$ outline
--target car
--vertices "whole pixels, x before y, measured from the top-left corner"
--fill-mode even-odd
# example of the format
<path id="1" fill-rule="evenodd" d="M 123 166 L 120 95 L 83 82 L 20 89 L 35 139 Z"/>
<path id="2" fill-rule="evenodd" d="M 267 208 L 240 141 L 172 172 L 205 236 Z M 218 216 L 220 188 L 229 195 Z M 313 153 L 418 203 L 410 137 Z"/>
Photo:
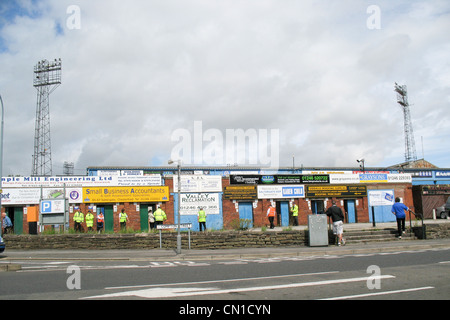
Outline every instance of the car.
<path id="1" fill-rule="evenodd" d="M 6 247 L 2 237 L 0 235 L 0 253 L 1 253 L 5 250 L 5 246 Z"/>
<path id="2" fill-rule="evenodd" d="M 436 208 L 436 216 L 439 218 L 443 219 L 447 219 L 448 218 L 450 214 L 449 215 L 450 209 L 450 197 L 448 197 L 447 202 L 441 206 Z"/>

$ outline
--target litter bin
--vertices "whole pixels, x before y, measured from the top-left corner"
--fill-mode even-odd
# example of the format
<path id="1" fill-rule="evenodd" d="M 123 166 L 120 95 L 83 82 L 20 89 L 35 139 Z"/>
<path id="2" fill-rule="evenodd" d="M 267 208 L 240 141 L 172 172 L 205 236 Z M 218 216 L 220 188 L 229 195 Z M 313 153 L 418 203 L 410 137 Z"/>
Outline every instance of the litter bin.
<path id="1" fill-rule="evenodd" d="M 324 214 L 315 214 L 313 215 L 309 215 L 308 218 L 309 240 L 309 246 L 328 246 L 328 241 L 327 216 Z"/>

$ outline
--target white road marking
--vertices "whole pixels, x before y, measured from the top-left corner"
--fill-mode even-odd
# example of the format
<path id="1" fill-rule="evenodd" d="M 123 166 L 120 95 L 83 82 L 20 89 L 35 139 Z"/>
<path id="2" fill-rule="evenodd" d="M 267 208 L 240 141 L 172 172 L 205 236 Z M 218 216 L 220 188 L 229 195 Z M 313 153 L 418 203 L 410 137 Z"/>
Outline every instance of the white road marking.
<path id="1" fill-rule="evenodd" d="M 358 278 L 353 278 L 330 280 L 296 283 L 278 285 L 250 287 L 240 288 L 222 289 L 211 287 L 213 288 L 153 288 L 115 293 L 81 298 L 82 299 L 112 298 L 117 297 L 134 296 L 144 298 L 165 298 L 182 297 L 198 295 L 205 295 L 222 294 L 242 292 L 267 290 L 282 289 L 287 289 L 303 287 L 316 286 L 356 282 L 367 281 L 368 277 L 356 277 Z M 383 275 L 376 277 L 370 277 L 372 279 L 376 278 L 381 279 L 395 278 L 395 276 L 389 275 Z"/>
<path id="2" fill-rule="evenodd" d="M 320 299 L 318 300 L 338 300 L 351 299 L 365 297 L 376 296 L 383 295 L 396 294 L 400 293 L 417 291 L 424 290 L 434 289 L 435 288 L 430 286 L 428 287 L 412 288 L 408 289 L 396 290 L 380 292 L 376 292 L 364 294 L 353 295 L 337 297 L 328 298 Z"/>
<path id="3" fill-rule="evenodd" d="M 185 285 L 193 285 L 204 284 L 224 282 L 234 282 L 251 281 L 255 280 L 274 279 L 284 278 L 291 277 L 297 277 L 304 276 L 317 275 L 332 274 L 339 273 L 339 271 L 328 271 L 326 272 L 307 273 L 301 274 L 284 275 L 264 277 L 240 278 L 236 279 L 212 280 L 204 281 L 190 282 L 172 283 L 160 284 L 140 285 L 128 286 L 108 287 L 104 288 L 107 290 L 114 289 L 127 289 L 135 288 L 158 287 L 170 286 Z"/>

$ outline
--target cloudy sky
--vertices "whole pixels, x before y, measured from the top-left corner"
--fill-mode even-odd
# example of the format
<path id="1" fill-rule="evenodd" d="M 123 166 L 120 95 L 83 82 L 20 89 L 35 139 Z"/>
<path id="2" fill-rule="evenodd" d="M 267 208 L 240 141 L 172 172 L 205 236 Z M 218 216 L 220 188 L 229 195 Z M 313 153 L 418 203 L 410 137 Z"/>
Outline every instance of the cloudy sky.
<path id="1" fill-rule="evenodd" d="M 64 161 L 75 162 L 75 174 L 84 174 L 86 166 L 139 166 L 162 165 L 182 147 L 191 146 L 192 165 L 196 156 L 204 164 L 226 164 L 234 160 L 225 157 L 227 133 L 240 129 L 257 134 L 257 143 L 249 149 L 259 154 L 233 159 L 241 165 L 265 164 L 260 154 L 264 152 L 264 140 L 278 139 L 267 151 L 276 151 L 281 166 L 291 166 L 293 154 L 296 166 L 357 166 L 356 159 L 365 158 L 367 166 L 385 166 L 404 162 L 403 113 L 396 101 L 394 82 L 407 85 L 418 159 L 422 157 L 440 167 L 450 168 L 450 36 L 450 2 L 446 0 L 422 1 L 346 0 L 340 1 L 256 0 L 0 0 L 0 93 L 5 104 L 3 174 L 30 175 L 32 162 L 37 91 L 33 86 L 33 68 L 39 60 L 62 58 L 62 83 L 50 96 L 53 174 L 62 174 Z"/>

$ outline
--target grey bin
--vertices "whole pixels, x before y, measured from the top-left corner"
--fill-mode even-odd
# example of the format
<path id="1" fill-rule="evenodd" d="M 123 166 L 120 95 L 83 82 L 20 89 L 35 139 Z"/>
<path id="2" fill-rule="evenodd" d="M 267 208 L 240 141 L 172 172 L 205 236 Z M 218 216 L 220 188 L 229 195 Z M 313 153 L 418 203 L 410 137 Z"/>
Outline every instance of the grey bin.
<path id="1" fill-rule="evenodd" d="M 327 220 L 327 216 L 324 214 L 316 214 L 310 215 L 308 217 L 309 241 L 309 246 L 328 246 L 328 237 Z"/>

